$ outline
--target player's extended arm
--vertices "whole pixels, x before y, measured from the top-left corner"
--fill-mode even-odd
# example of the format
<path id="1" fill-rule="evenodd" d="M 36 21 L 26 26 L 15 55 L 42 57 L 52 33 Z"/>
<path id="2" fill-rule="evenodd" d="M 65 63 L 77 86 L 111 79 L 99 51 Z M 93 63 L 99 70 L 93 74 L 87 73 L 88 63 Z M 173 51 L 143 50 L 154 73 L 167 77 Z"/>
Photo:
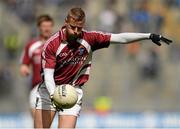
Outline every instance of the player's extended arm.
<path id="1" fill-rule="evenodd" d="M 55 104 L 53 99 L 53 95 L 56 87 L 55 85 L 54 76 L 54 69 L 45 68 L 44 71 L 44 77 L 45 81 L 44 79 L 46 87 L 50 95 L 50 97 L 53 107 L 56 108 L 57 111 L 61 110 L 62 111 L 64 110 L 62 109 Z"/>
<path id="2" fill-rule="evenodd" d="M 135 41 L 139 41 L 149 39 L 151 39 L 153 43 L 154 43 L 160 46 L 161 45 L 160 41 L 161 41 L 169 45 L 171 42 L 172 44 L 172 40 L 166 38 L 162 36 L 157 34 L 145 33 L 121 33 L 117 34 L 111 34 L 111 37 L 110 42 L 115 44 L 116 43 L 124 44 L 131 43 Z"/>

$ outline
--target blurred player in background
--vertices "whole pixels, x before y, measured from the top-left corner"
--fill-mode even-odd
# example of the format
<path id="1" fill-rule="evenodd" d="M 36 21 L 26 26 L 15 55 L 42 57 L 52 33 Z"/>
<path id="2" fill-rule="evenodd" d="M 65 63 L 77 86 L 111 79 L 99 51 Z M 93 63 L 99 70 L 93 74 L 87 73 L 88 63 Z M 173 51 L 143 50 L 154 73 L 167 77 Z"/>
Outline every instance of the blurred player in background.
<path id="1" fill-rule="evenodd" d="M 160 41 L 170 44 L 173 41 L 167 39 L 160 35 L 148 33 L 122 33 L 116 34 L 99 32 L 95 31 L 87 31 L 83 29 L 85 22 L 85 15 L 84 11 L 80 8 L 72 8 L 68 13 L 67 17 L 65 19 L 64 26 L 55 34 L 50 38 L 49 38 L 44 46 L 42 54 L 42 68 L 43 82 L 39 86 L 38 90 L 36 107 L 35 116 L 35 128 L 48 128 L 50 127 L 55 115 L 55 111 L 59 111 L 58 122 L 58 128 L 75 128 L 77 119 L 81 109 L 83 92 L 82 89 L 83 85 L 87 82 L 89 78 L 89 74 L 91 67 L 92 53 L 96 50 L 106 48 L 111 44 L 124 44 L 131 43 L 135 41 L 146 40 L 152 40 L 152 42 L 158 45 L 161 45 Z M 53 98 L 52 98 L 56 85 L 60 85 L 63 84 L 70 84 L 74 86 L 78 94 L 78 100 L 75 106 L 69 109 L 58 109 L 53 102 Z"/>
<path id="2" fill-rule="evenodd" d="M 32 83 L 30 95 L 29 97 L 30 101 L 31 112 L 33 117 L 34 117 L 35 105 L 36 100 L 37 84 L 41 82 L 42 81 L 40 73 L 41 65 L 41 54 L 43 46 L 46 40 L 51 36 L 53 28 L 54 22 L 52 18 L 48 15 L 44 14 L 46 15 L 40 15 L 37 19 L 37 27 L 39 32 L 39 36 L 36 38 L 29 41 L 26 45 L 23 52 L 21 62 L 20 68 L 20 72 L 22 76 L 27 76 L 31 74 L 32 72 Z"/>

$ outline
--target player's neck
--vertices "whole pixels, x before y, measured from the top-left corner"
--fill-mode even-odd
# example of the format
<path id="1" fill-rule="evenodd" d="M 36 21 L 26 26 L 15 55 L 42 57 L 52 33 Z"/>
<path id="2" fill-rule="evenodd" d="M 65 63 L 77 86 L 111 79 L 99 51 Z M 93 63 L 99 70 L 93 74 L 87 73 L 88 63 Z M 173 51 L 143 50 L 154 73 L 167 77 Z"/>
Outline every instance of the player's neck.
<path id="1" fill-rule="evenodd" d="M 50 37 L 47 37 L 40 35 L 40 39 L 43 43 L 44 42 Z"/>

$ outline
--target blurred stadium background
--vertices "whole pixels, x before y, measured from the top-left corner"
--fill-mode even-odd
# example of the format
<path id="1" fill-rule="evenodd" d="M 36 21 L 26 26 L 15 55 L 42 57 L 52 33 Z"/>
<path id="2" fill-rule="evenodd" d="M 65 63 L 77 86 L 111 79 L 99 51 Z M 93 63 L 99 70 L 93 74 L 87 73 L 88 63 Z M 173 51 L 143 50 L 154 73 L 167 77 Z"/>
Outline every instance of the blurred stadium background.
<path id="1" fill-rule="evenodd" d="M 97 128 L 166 128 L 175 127 L 180 128 L 180 49 L 180 0 L 0 0 L 0 61 L 0 128 L 17 128 L 32 127 L 32 120 L 29 113 L 28 99 L 30 84 L 29 79 L 20 77 L 19 70 L 20 55 L 25 44 L 29 39 L 37 35 L 36 25 L 35 21 L 37 16 L 44 13 L 49 14 L 55 19 L 54 33 L 62 26 L 67 12 L 71 7 L 78 6 L 82 7 L 85 11 L 87 15 L 86 29 L 91 30 L 101 30 L 107 32 L 150 32 L 159 33 L 173 39 L 174 43 L 169 46 L 163 44 L 160 48 L 149 41 L 138 42 L 130 45 L 112 45 L 107 49 L 100 50 L 94 53 L 93 64 L 89 82 L 84 87 L 84 97 L 83 108 L 78 123 L 78 127 Z M 53 126 L 56 127 L 56 121 Z"/>

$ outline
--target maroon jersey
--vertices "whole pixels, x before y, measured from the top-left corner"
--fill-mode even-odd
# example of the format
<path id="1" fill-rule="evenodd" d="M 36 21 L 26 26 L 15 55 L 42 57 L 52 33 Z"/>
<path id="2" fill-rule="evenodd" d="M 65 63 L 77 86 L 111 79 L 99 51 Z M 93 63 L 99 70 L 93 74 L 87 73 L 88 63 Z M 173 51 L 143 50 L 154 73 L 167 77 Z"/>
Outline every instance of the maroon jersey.
<path id="1" fill-rule="evenodd" d="M 54 69 L 54 76 L 55 84 L 57 85 L 66 84 L 70 84 L 82 86 L 88 79 L 91 66 L 92 54 L 95 50 L 103 48 L 108 47 L 110 43 L 110 39 L 111 35 L 100 32 L 91 31 L 87 31 L 83 30 L 81 37 L 74 42 L 69 43 L 66 39 L 66 33 L 64 33 L 64 29 L 61 29 L 60 31 L 55 34 L 45 43 L 42 54 L 42 69 L 47 68 Z M 42 72 L 43 74 L 43 69 Z"/>
<path id="2" fill-rule="evenodd" d="M 40 73 L 41 67 L 41 54 L 44 43 L 39 39 L 41 38 L 34 40 L 33 40 L 28 43 L 25 47 L 24 51 L 22 55 L 21 63 L 24 64 L 33 66 L 32 67 L 32 88 L 38 84 L 38 83 L 42 81 Z"/>

